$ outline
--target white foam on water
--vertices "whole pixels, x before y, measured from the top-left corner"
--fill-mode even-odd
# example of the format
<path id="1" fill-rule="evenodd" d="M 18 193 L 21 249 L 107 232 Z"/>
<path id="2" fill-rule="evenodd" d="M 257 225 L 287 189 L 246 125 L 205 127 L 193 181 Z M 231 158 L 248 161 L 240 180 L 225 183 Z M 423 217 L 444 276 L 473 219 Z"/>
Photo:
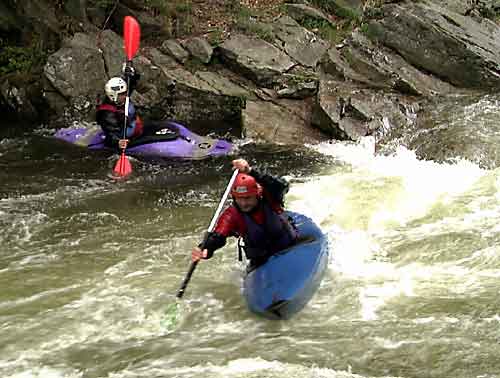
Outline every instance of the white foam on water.
<path id="1" fill-rule="evenodd" d="M 321 144 L 314 147 L 317 151 L 334 157 L 352 166 L 352 173 L 346 175 L 343 171 L 338 174 L 334 170 L 326 175 L 315 179 L 314 183 L 306 183 L 311 189 L 315 186 L 317 195 L 330 189 L 330 196 L 343 198 L 347 189 L 351 193 L 357 189 L 355 184 L 361 184 L 365 183 L 373 187 L 379 187 L 380 191 L 374 199 L 382 204 L 372 215 L 369 224 L 370 228 L 384 227 L 384 223 L 393 222 L 403 224 L 407 221 L 426 214 L 430 207 L 439 201 L 445 204 L 450 201 L 457 195 L 466 191 L 487 172 L 476 165 L 465 160 L 458 160 L 455 164 L 438 163 L 431 161 L 419 160 L 414 152 L 400 146 L 395 154 L 387 156 L 373 154 L 372 148 L 361 144 L 353 144 L 337 143 L 335 144 Z M 326 205 L 336 203 L 331 199 L 326 199 L 322 196 L 314 196 L 314 200 Z M 351 184 L 351 188 L 342 188 L 342 184 L 347 185 Z M 385 197 L 384 189 L 388 191 L 389 198 Z"/>
<path id="2" fill-rule="evenodd" d="M 6 361 L 0 361 L 0 371 L 2 374 L 2 378 L 83 378 L 83 372 L 69 367 L 54 367 L 44 366 L 40 364 L 34 364 L 30 361 L 31 357 L 22 352 L 16 360 Z M 10 371 L 16 371 L 11 373 Z"/>
<path id="3" fill-rule="evenodd" d="M 419 264 L 396 266 L 386 256 L 386 245 L 379 245 L 384 236 L 396 233 L 409 222 L 428 215 L 436 205 L 447 206 L 476 185 L 480 179 L 489 172 L 466 160 L 458 160 L 453 163 L 438 163 L 431 161 L 419 160 L 413 152 L 400 146 L 393 155 L 375 155 L 373 140 L 369 139 L 358 143 L 325 143 L 310 147 L 323 154 L 335 157 L 339 163 L 326 170 L 321 175 L 293 184 L 287 199 L 290 209 L 306 214 L 316 221 L 328 235 L 332 253 L 329 266 L 339 277 L 364 281 L 359 290 L 360 316 L 363 320 L 377 320 L 377 310 L 383 306 L 392 298 L 399 296 L 413 296 L 418 282 L 431 280 L 434 275 L 452 274 L 458 277 L 468 272 L 465 268 L 447 266 L 430 268 Z M 498 220 L 500 216 L 496 208 L 483 209 L 479 202 L 471 214 L 459 219 L 442 219 L 410 230 L 418 235 L 429 235 L 429 231 L 435 230 L 438 234 L 450 226 L 467 230 L 475 224 L 480 229 L 486 215 Z M 467 282 L 461 289 L 470 288 L 471 282 Z"/>

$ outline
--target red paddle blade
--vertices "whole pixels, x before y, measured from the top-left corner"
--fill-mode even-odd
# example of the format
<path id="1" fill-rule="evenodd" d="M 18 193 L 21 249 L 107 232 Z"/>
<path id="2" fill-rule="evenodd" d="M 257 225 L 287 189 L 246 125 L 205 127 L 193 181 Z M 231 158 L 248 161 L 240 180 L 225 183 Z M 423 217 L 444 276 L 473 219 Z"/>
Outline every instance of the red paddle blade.
<path id="1" fill-rule="evenodd" d="M 126 16 L 124 19 L 124 43 L 125 53 L 129 62 L 133 58 L 139 49 L 140 35 L 141 34 L 140 27 L 137 21 L 134 17 L 130 16 Z"/>
<path id="2" fill-rule="evenodd" d="M 130 162 L 124 152 L 122 152 L 119 159 L 116 164 L 113 171 L 114 175 L 119 177 L 123 177 L 127 176 L 132 173 L 132 167 Z"/>

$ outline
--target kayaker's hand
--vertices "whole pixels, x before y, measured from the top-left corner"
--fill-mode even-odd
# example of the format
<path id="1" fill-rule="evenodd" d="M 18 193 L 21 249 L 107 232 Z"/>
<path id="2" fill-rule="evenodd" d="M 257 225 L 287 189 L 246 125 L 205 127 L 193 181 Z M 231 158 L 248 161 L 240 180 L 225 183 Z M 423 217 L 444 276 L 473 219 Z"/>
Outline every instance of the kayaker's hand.
<path id="1" fill-rule="evenodd" d="M 123 150 L 124 148 L 125 150 L 127 146 L 129 141 L 128 139 L 120 139 L 118 142 L 118 144 L 119 148 Z"/>
<path id="2" fill-rule="evenodd" d="M 135 74 L 135 69 L 134 69 L 132 61 L 127 61 L 129 62 L 124 63 L 122 67 L 122 72 L 124 76 L 130 78 L 134 76 Z"/>
<path id="3" fill-rule="evenodd" d="M 191 260 L 194 262 L 198 261 L 202 259 L 206 259 L 208 255 L 208 253 L 207 249 L 205 249 L 202 251 L 199 247 L 195 247 L 192 251 Z"/>
<path id="4" fill-rule="evenodd" d="M 246 160 L 242 159 L 236 159 L 232 161 L 233 167 L 233 169 L 237 169 L 242 173 L 249 173 L 251 169 L 248 162 Z"/>

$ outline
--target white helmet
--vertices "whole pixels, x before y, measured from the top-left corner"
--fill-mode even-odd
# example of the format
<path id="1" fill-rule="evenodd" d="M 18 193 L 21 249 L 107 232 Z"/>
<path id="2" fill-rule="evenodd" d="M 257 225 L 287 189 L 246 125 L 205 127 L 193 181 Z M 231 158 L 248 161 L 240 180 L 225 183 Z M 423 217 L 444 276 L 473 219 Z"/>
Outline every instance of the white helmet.
<path id="1" fill-rule="evenodd" d="M 106 94 L 110 100 L 116 103 L 118 102 L 118 100 L 119 94 L 126 93 L 127 91 L 127 85 L 125 81 L 120 77 L 112 77 L 105 85 L 105 90 Z"/>

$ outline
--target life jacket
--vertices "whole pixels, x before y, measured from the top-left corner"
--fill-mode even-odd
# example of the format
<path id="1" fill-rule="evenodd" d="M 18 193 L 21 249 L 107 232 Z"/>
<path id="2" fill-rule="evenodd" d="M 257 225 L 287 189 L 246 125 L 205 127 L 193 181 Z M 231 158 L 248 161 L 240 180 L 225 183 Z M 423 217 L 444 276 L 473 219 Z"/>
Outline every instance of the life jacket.
<path id="1" fill-rule="evenodd" d="M 260 206 L 264 207 L 263 208 L 265 220 L 262 225 L 257 224 L 253 218 L 249 214 L 241 212 L 247 228 L 247 233 L 243 237 L 245 254 L 247 259 L 251 260 L 252 264 L 258 264 L 262 263 L 274 254 L 289 247 L 294 244 L 297 238 L 297 230 L 284 212 L 280 214 L 273 210 L 267 201 L 263 201 Z"/>
<path id="2" fill-rule="evenodd" d="M 144 124 L 141 118 L 137 115 L 135 107 L 132 102 L 129 102 L 128 117 L 127 131 L 126 135 L 130 138 L 136 138 L 142 135 L 144 128 Z M 97 106 L 97 111 L 109 111 L 115 113 L 120 119 L 124 119 L 124 107 L 113 104 L 107 103 L 102 103 Z"/>

